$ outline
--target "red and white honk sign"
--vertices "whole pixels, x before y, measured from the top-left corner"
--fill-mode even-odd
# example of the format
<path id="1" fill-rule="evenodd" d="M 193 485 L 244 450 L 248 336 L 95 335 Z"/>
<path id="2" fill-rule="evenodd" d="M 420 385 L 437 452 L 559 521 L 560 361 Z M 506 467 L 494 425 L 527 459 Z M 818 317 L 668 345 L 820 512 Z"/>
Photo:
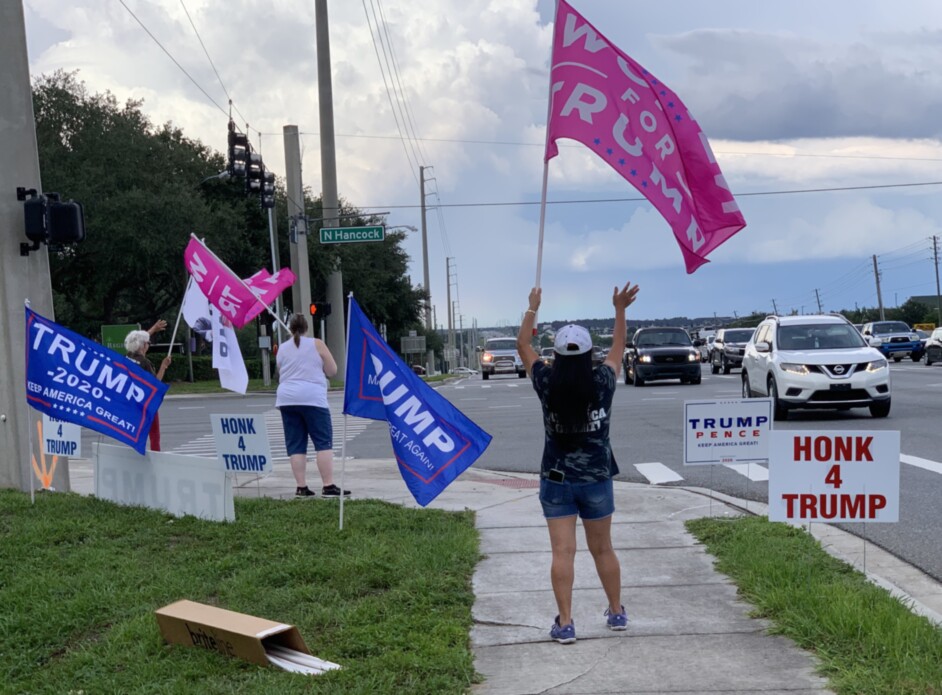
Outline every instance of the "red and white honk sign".
<path id="1" fill-rule="evenodd" d="M 897 522 L 899 517 L 900 436 L 898 431 L 885 431 L 865 433 L 858 431 L 772 431 L 769 464 L 769 519 L 773 521 L 798 522 L 820 521 L 825 522 Z"/>

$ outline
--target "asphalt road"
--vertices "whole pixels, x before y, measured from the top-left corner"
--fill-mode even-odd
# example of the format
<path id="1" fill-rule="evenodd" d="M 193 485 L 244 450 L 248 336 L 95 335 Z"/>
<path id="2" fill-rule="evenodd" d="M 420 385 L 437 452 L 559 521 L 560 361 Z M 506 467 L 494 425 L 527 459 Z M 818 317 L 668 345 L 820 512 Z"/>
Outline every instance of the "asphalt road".
<path id="1" fill-rule="evenodd" d="M 942 364 L 891 363 L 893 406 L 888 419 L 872 419 L 866 409 L 844 412 L 791 412 L 787 421 L 775 423 L 776 429 L 856 430 L 865 433 L 877 430 L 901 431 L 900 522 L 845 524 L 841 527 L 878 545 L 942 581 L 942 381 Z M 768 502 L 767 468 L 756 465 L 736 470 L 723 466 L 683 466 L 683 409 L 685 400 L 739 398 L 741 393 L 739 369 L 728 375 L 712 375 L 705 365 L 701 385 L 681 385 L 676 381 L 648 383 L 641 389 L 618 382 L 613 407 L 611 437 L 622 480 L 650 484 L 692 486 L 716 490 L 742 499 Z M 475 466 L 499 471 L 538 472 L 542 444 L 542 429 L 539 405 L 528 380 L 497 376 L 486 382 L 477 377 L 457 380 L 440 386 L 440 392 L 493 437 L 493 442 Z M 266 416 L 274 460 L 284 456 L 283 436 L 272 394 L 260 396 L 190 397 L 165 400 L 161 412 L 164 451 L 214 456 L 209 413 L 257 413 Z M 392 456 L 386 423 L 347 418 L 347 456 L 353 458 L 386 458 Z M 343 437 L 342 393 L 330 393 L 335 430 L 335 445 L 338 455 Z"/>

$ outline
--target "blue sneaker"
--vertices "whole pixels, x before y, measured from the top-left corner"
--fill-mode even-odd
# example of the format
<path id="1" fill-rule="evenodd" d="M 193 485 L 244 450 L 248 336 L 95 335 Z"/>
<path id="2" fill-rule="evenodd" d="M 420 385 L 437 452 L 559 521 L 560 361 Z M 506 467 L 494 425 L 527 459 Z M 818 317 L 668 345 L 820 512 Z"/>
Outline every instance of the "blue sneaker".
<path id="1" fill-rule="evenodd" d="M 628 620 L 624 606 L 622 604 L 620 612 L 616 613 L 612 613 L 610 609 L 607 608 L 604 613 L 607 618 L 607 625 L 610 630 L 617 631 L 622 631 L 627 630 L 627 626 Z"/>
<path id="2" fill-rule="evenodd" d="M 574 621 L 565 626 L 560 626 L 559 621 L 559 616 L 557 615 L 550 632 L 551 639 L 555 640 L 561 644 L 570 644 L 576 642 L 576 637 L 574 625 Z"/>

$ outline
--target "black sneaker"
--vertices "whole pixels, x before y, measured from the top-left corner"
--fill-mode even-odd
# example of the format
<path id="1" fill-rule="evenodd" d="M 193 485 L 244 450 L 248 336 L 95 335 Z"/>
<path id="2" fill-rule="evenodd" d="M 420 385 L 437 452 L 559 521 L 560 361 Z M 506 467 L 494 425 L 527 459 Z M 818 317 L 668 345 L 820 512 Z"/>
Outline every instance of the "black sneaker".
<path id="1" fill-rule="evenodd" d="M 298 487 L 297 486 L 295 496 L 297 498 L 313 498 L 316 496 L 314 492 L 310 490 L 308 486 Z"/>
<path id="2" fill-rule="evenodd" d="M 333 484 L 322 487 L 322 497 L 340 497 L 340 488 Z M 350 490 L 346 489 L 342 491 L 344 496 L 348 496 L 351 494 Z"/>

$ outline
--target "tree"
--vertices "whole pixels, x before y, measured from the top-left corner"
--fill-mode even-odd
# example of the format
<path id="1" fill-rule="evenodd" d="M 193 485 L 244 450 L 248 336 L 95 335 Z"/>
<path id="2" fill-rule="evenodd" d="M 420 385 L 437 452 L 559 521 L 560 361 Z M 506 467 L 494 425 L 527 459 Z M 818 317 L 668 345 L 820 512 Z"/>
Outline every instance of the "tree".
<path id="1" fill-rule="evenodd" d="M 268 230 L 256 199 L 246 199 L 236 183 L 201 187 L 200 182 L 225 168 L 223 157 L 197 141 L 188 139 L 170 123 L 155 128 L 141 111 L 142 101 L 127 101 L 122 107 L 110 93 L 90 95 L 74 73 L 58 72 L 35 80 L 33 96 L 43 189 L 83 203 L 87 233 L 86 241 L 49 256 L 57 320 L 86 335 L 96 335 L 102 323 L 140 322 L 148 325 L 159 317 L 172 318 L 181 303 L 187 278 L 181 258 L 191 232 L 196 233 L 243 278 L 267 264 Z"/>

